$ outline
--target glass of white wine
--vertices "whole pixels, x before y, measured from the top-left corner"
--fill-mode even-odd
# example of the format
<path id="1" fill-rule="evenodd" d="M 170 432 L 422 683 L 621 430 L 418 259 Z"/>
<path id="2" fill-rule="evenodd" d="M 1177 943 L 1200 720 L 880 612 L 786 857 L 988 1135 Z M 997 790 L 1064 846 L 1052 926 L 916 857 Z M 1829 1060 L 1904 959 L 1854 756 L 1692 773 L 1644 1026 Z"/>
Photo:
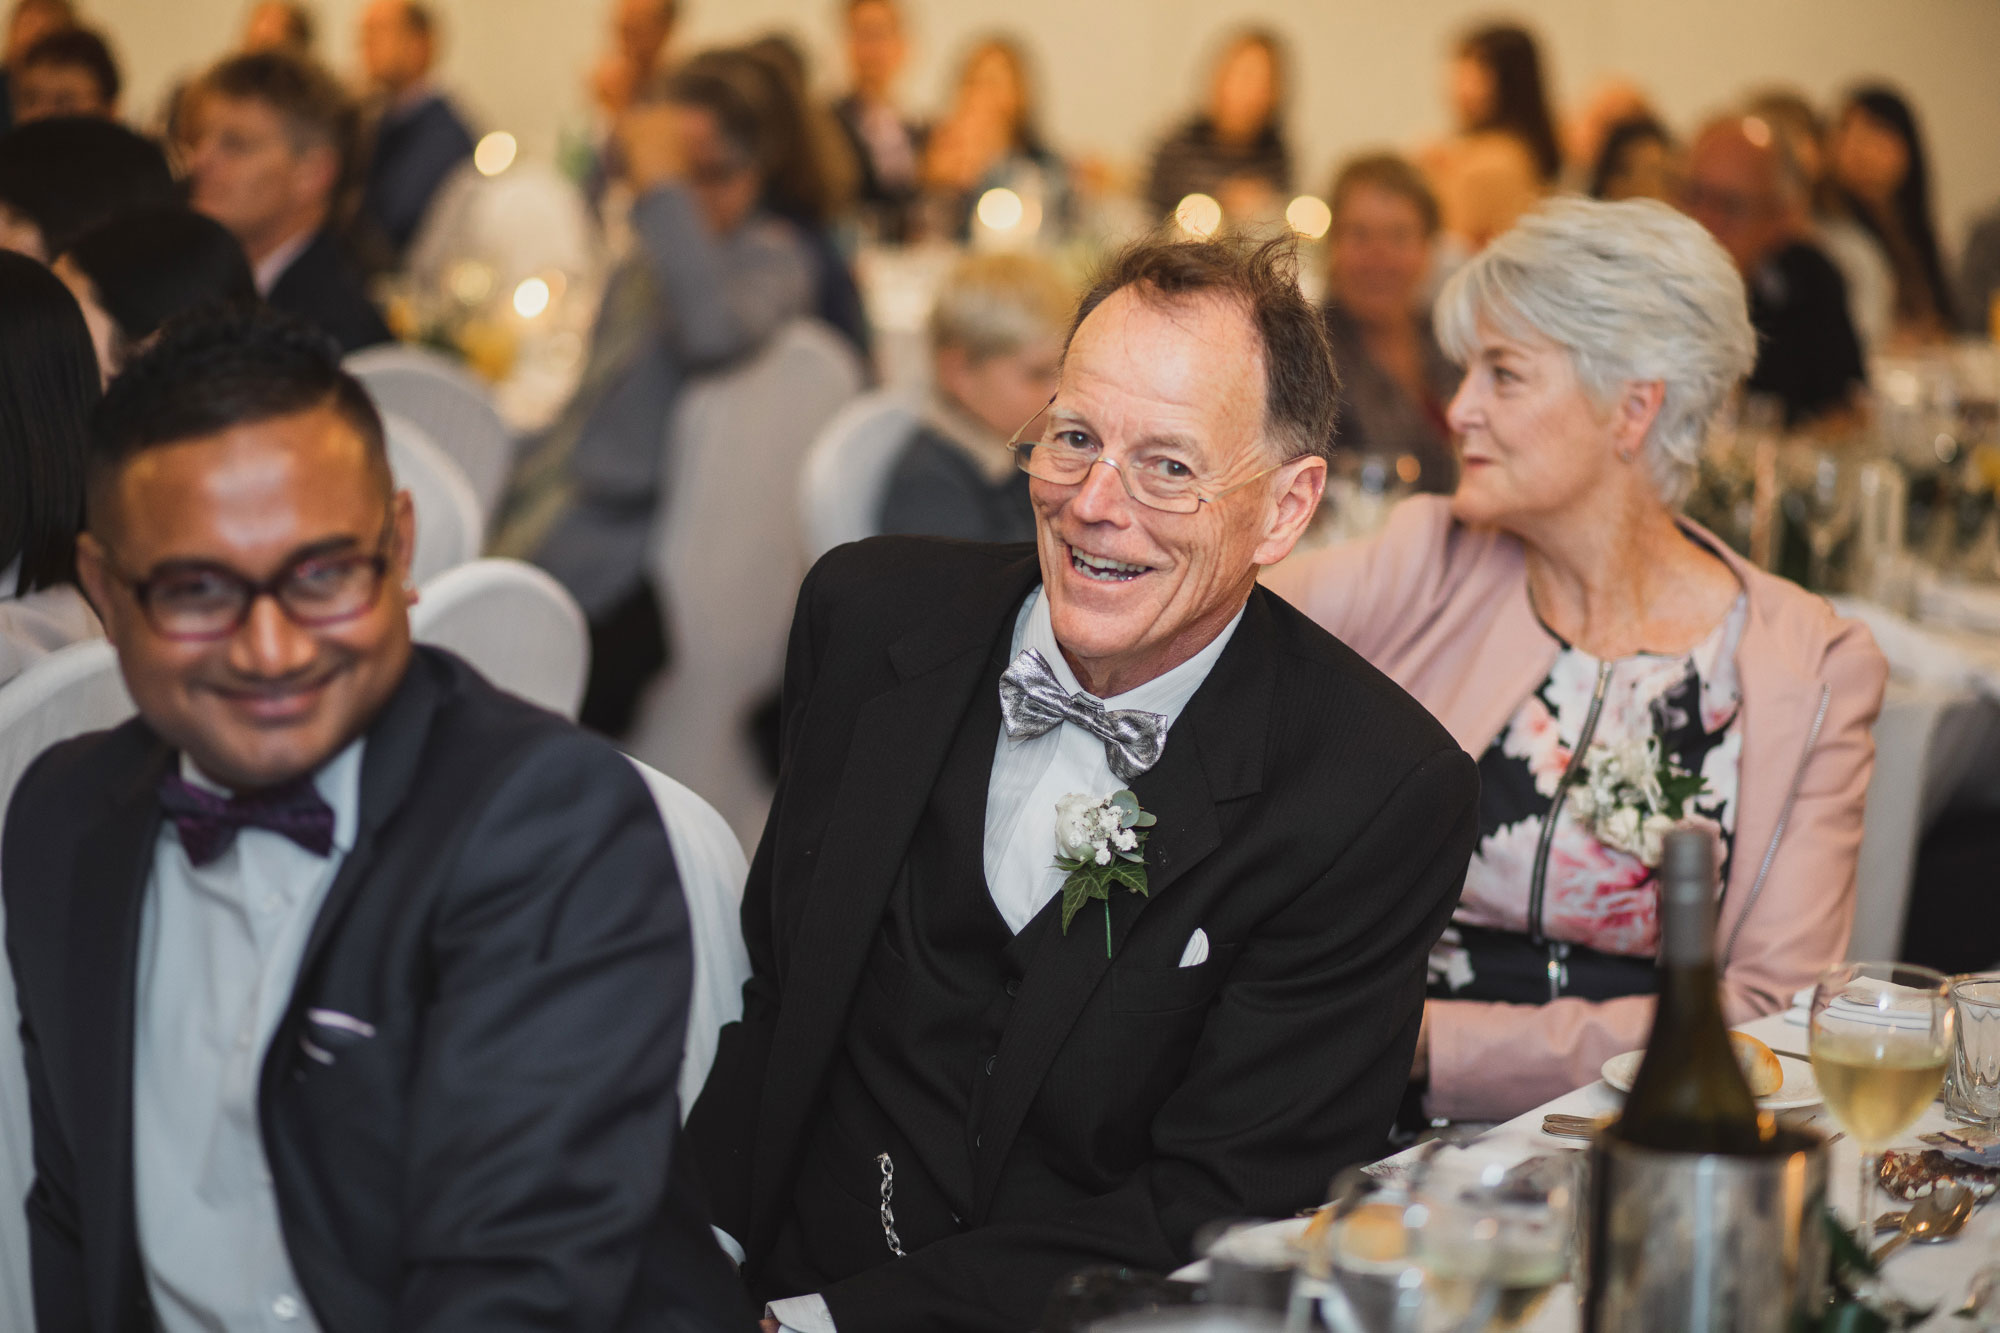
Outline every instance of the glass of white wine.
<path id="1" fill-rule="evenodd" d="M 1810 1014 L 1810 1055 L 1817 1083 L 1833 1116 L 1862 1151 L 1856 1221 L 1865 1245 L 1870 1232 L 1869 1206 L 1882 1150 L 1915 1122 L 1939 1092 L 1951 1048 L 1954 1014 L 1947 977 L 1933 970 L 1903 963 L 1864 962 L 1843 964 L 1823 972 L 1816 987 Z"/>
<path id="2" fill-rule="evenodd" d="M 1449 1149 L 1435 1156 L 1417 1186 L 1417 1199 L 1429 1212 L 1418 1250 L 1433 1294 L 1433 1328 L 1513 1330 L 1532 1320 L 1551 1290 L 1569 1274 L 1572 1247 L 1577 1153 L 1563 1153 L 1521 1161 L 1471 1148 Z"/>

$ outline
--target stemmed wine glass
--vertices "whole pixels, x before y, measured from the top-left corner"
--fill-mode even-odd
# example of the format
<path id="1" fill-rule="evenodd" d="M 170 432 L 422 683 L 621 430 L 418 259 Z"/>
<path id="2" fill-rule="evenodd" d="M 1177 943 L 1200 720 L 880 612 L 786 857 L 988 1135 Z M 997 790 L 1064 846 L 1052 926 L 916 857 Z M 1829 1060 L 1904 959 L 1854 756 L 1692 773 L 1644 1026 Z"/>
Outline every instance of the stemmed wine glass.
<path id="1" fill-rule="evenodd" d="M 1882 1150 L 1915 1122 L 1939 1092 L 1951 1046 L 1954 1016 L 1947 977 L 1931 969 L 1904 963 L 1864 962 L 1839 965 L 1824 972 L 1817 983 L 1810 1012 L 1810 1053 L 1816 1079 L 1829 1111 L 1862 1151 L 1857 1207 L 1857 1228 L 1865 1246 L 1870 1231 L 1869 1204 Z"/>

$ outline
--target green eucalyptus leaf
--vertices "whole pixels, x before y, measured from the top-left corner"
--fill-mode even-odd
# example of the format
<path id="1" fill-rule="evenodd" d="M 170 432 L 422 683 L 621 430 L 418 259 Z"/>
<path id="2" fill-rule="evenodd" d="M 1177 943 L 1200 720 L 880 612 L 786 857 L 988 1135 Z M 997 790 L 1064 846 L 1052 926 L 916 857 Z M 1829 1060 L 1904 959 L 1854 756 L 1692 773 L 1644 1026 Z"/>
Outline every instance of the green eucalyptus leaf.
<path id="1" fill-rule="evenodd" d="M 1142 829 L 1149 828 L 1157 823 L 1157 818 L 1154 814 L 1142 810 L 1133 822 L 1133 826 Z"/>

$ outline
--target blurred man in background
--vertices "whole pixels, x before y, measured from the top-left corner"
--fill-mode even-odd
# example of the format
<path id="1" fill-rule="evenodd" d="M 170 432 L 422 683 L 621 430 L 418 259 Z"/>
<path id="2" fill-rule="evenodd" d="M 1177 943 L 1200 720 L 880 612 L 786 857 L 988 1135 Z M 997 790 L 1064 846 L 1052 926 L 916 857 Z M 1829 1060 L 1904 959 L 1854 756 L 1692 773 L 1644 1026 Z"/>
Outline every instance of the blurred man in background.
<path id="1" fill-rule="evenodd" d="M 883 240 L 894 243 L 907 239 L 913 208 L 919 196 L 918 170 L 923 150 L 924 128 L 904 115 L 895 98 L 895 84 L 908 56 L 902 16 L 894 0 L 848 0 L 845 10 L 846 50 L 851 82 L 850 92 L 834 103 L 833 110 L 850 139 L 861 171 L 857 198 L 865 219 Z"/>
<path id="2" fill-rule="evenodd" d="M 1759 356 L 1747 385 L 1749 392 L 1772 395 L 1781 401 L 1787 426 L 1839 418 L 1850 411 L 1865 375 L 1859 343 L 1850 318 L 1844 281 L 1830 260 L 1808 241 L 1809 207 L 1804 176 L 1782 137 L 1761 117 L 1728 117 L 1708 124 L 1691 146 L 1684 209 L 1707 228 L 1734 260 L 1748 287 L 1751 318 L 1759 337 Z"/>
<path id="3" fill-rule="evenodd" d="M 27 52 L 46 35 L 75 24 L 75 12 L 68 0 L 17 0 L 10 11 L 3 47 L 0 47 L 0 135 L 13 128 L 12 101 L 12 83 Z"/>
<path id="4" fill-rule="evenodd" d="M 103 37 L 88 28 L 72 27 L 51 32 L 29 48 L 7 82 L 15 125 L 60 116 L 82 116 L 116 120 L 121 83 L 120 71 Z"/>
<path id="5" fill-rule="evenodd" d="M 242 52 L 283 51 L 302 56 L 311 54 L 316 34 L 316 26 L 312 13 L 305 5 L 287 0 L 264 0 L 250 8 L 239 47 Z"/>
<path id="6" fill-rule="evenodd" d="M 361 207 L 363 223 L 397 258 L 406 250 L 440 185 L 472 152 L 474 139 L 460 115 L 430 81 L 437 47 L 436 18 L 428 7 L 408 0 L 372 0 L 360 13 L 359 46 L 362 70 L 376 99 L 373 147 L 367 168 Z"/>
<path id="7" fill-rule="evenodd" d="M 349 351 L 389 339 L 389 332 L 365 293 L 360 275 L 336 238 L 333 212 L 354 143 L 354 111 L 338 84 L 318 65 L 277 51 L 232 57 L 213 69 L 195 89 L 191 146 L 188 158 L 192 206 L 227 226 L 243 245 L 262 293 L 271 305 L 309 319 Z"/>

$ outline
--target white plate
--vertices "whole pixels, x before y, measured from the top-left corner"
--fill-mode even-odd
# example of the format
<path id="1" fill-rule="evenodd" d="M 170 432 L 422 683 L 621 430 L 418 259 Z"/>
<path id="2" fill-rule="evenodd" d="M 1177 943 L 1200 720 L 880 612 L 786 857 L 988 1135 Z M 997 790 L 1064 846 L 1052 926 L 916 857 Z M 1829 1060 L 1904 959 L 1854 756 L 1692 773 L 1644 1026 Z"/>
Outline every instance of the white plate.
<path id="1" fill-rule="evenodd" d="M 1779 1054 L 1778 1059 L 1784 1074 L 1784 1082 L 1774 1094 L 1756 1099 L 1759 1106 L 1772 1111 L 1794 1109 L 1818 1105 L 1823 1100 L 1809 1063 Z M 1644 1051 L 1632 1051 L 1611 1058 L 1601 1066 L 1601 1074 L 1605 1082 L 1621 1093 L 1629 1091 L 1643 1057 Z"/>

